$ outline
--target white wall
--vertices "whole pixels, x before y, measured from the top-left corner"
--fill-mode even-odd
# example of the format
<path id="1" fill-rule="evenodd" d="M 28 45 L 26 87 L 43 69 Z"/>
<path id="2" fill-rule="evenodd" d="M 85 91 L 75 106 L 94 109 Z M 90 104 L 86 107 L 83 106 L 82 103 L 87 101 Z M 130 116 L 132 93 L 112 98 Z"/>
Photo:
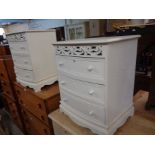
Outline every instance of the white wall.
<path id="1" fill-rule="evenodd" d="M 65 25 L 65 19 L 37 19 L 39 20 L 35 19 L 37 20 L 31 20 L 29 23 L 29 29 L 32 29 L 30 30 L 35 29 L 47 29 L 52 28 L 61 27 Z"/>

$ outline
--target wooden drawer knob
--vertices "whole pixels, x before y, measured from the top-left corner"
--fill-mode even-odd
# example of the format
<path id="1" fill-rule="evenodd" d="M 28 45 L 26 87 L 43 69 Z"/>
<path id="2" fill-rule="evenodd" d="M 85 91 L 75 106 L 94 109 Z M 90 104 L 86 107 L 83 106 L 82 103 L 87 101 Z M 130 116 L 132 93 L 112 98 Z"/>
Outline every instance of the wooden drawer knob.
<path id="1" fill-rule="evenodd" d="M 38 104 L 39 109 L 43 109 L 42 108 L 41 104 Z"/>
<path id="2" fill-rule="evenodd" d="M 2 73 L 0 73 L 0 74 L 3 78 L 4 74 Z"/>

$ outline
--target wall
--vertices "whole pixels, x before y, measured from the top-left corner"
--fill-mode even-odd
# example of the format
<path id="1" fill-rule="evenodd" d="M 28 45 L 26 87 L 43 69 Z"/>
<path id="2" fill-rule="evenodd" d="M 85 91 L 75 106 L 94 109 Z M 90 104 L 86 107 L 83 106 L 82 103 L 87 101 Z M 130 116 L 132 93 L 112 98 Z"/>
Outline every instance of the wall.
<path id="1" fill-rule="evenodd" d="M 29 29 L 33 30 L 34 29 L 44 29 L 42 30 L 52 28 L 61 27 L 65 25 L 65 19 L 33 19 L 35 20 L 30 20 L 29 25 Z"/>

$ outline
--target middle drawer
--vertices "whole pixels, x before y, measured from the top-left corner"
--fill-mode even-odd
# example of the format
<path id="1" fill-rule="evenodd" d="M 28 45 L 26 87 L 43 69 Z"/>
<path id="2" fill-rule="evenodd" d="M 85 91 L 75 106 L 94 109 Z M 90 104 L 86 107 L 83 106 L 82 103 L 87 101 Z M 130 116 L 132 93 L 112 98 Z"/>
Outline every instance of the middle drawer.
<path id="1" fill-rule="evenodd" d="M 72 93 L 76 94 L 76 95 L 81 97 L 87 100 L 94 101 L 92 102 L 98 103 L 102 105 L 104 104 L 105 96 L 104 98 L 105 94 L 105 86 L 103 85 L 96 84 L 92 83 L 79 80 L 75 79 L 72 78 L 64 74 L 60 73 L 59 76 L 59 84 L 60 88 L 67 90 Z"/>
<path id="2" fill-rule="evenodd" d="M 13 94 L 12 88 L 10 83 L 5 81 L 1 81 L 2 88 L 4 93 L 5 94 L 9 96 L 13 99 L 15 99 L 14 92 Z"/>
<path id="3" fill-rule="evenodd" d="M 28 56 L 24 55 L 12 54 L 13 59 L 14 63 L 14 64 L 16 67 L 25 69 L 29 70 L 33 70 L 32 65 L 31 58 Z"/>
<path id="4" fill-rule="evenodd" d="M 30 82 L 34 82 L 35 80 L 34 72 L 30 70 L 23 69 L 15 67 L 14 67 L 16 75 L 16 77 L 22 79 L 20 80 L 24 80 Z"/>

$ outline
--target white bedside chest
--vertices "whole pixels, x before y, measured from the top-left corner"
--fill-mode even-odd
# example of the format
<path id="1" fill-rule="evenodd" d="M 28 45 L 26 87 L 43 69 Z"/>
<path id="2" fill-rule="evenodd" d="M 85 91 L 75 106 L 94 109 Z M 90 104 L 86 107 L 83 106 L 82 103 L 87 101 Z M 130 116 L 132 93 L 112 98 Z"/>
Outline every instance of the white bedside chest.
<path id="1" fill-rule="evenodd" d="M 57 79 L 57 75 L 55 57 L 55 51 L 52 45 L 52 43 L 56 43 L 56 34 L 55 30 L 52 30 L 48 31 L 28 31 L 15 33 L 7 34 L 7 38 L 9 43 L 10 48 L 14 63 L 16 76 L 17 81 L 23 85 L 24 86 L 28 86 L 36 91 L 40 91 L 41 87 L 54 83 Z"/>
<path id="2" fill-rule="evenodd" d="M 60 109 L 70 117 L 74 121 L 78 124 L 84 127 L 91 129 L 94 133 L 101 134 L 113 134 L 117 129 L 119 127 L 124 124 L 128 117 L 133 115 L 134 111 L 132 99 L 133 99 L 133 94 L 135 73 L 135 69 L 137 49 L 137 41 L 140 36 L 138 35 L 134 35 L 132 36 L 127 36 L 109 37 L 89 39 L 76 40 L 72 41 L 58 42 L 55 44 L 56 48 L 56 53 L 59 82 L 60 89 L 61 99 Z"/>

